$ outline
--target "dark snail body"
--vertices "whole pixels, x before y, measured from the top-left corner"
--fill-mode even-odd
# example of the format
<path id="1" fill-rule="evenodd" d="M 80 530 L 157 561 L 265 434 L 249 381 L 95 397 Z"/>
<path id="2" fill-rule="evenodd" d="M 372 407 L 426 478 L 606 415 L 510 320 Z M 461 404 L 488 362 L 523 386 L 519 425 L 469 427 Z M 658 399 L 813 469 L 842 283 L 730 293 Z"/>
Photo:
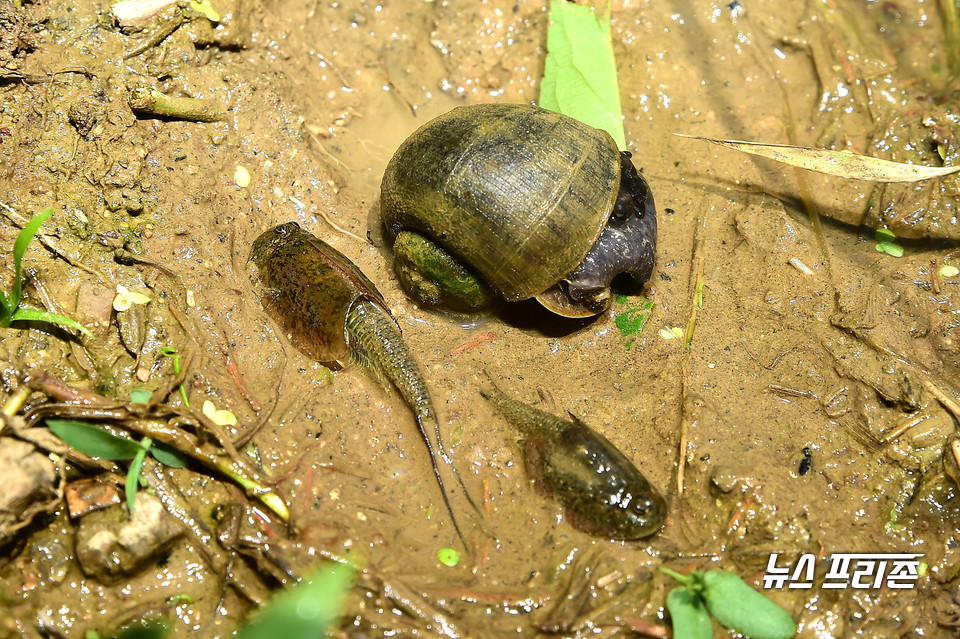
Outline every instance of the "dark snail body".
<path id="1" fill-rule="evenodd" d="M 440 472 L 437 458 L 444 450 L 437 417 L 421 373 L 382 297 L 370 280 L 346 257 L 321 240 L 303 230 L 293 221 L 263 232 L 253 243 L 249 260 L 256 268 L 251 277 L 261 296 L 261 302 L 299 350 L 328 365 L 339 367 L 348 359 L 353 359 L 374 369 L 395 386 L 415 415 L 420 433 L 427 447 L 444 501 L 458 535 L 462 538 Z"/>
<path id="2" fill-rule="evenodd" d="M 611 136 L 569 117 L 529 105 L 490 104 L 459 107 L 425 124 L 400 146 L 385 170 L 381 188 L 381 212 L 387 228 L 396 236 L 397 274 L 407 293 L 428 306 L 451 306 L 448 297 L 458 298 L 458 292 L 448 293 L 445 273 L 420 265 L 423 260 L 409 252 L 405 235 L 418 235 L 489 288 L 487 298 L 494 295 L 511 302 L 537 296 L 545 306 L 564 315 L 587 316 L 602 312 L 609 304 L 609 280 L 623 271 L 644 282 L 652 268 L 656 237 L 655 206 L 646 184 L 633 168 L 629 154 L 621 154 Z M 453 310 L 472 310 L 469 303 L 458 309 L 456 301 Z M 561 288 L 541 297 L 559 283 Z M 612 226 L 620 232 L 604 232 Z"/>
<path id="3" fill-rule="evenodd" d="M 566 507 L 568 516 L 574 526 L 588 533 L 613 539 L 637 539 L 654 534 L 663 526 L 667 505 L 638 469 L 607 439 L 576 418 L 571 421 L 563 420 L 515 400 L 493 387 L 491 391 L 482 394 L 492 401 L 512 425 L 522 432 L 525 464 L 528 475 L 548 494 Z"/>

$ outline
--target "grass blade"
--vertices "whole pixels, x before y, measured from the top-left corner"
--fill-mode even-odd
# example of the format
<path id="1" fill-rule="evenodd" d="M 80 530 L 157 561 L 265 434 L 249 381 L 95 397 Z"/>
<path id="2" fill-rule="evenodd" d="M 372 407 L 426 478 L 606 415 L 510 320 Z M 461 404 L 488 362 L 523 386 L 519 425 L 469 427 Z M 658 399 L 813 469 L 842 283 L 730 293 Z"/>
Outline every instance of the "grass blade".
<path id="1" fill-rule="evenodd" d="M 9 297 L 9 308 L 17 309 L 20 299 L 22 287 L 21 272 L 21 262 L 28 246 L 35 236 L 41 226 L 53 213 L 52 205 L 31 218 L 20 232 L 15 242 L 13 251 L 14 263 L 14 283 Z"/>
<path id="2" fill-rule="evenodd" d="M 128 511 L 132 515 L 134 511 L 136 494 L 139 486 L 141 472 L 144 460 L 153 443 L 151 437 L 144 437 L 141 443 L 141 447 L 134 458 L 129 467 L 125 484 L 125 495 L 128 507 Z"/>
<path id="3" fill-rule="evenodd" d="M 793 166 L 845 178 L 882 182 L 912 182 L 946 176 L 960 171 L 960 166 L 934 167 L 899 163 L 854 153 L 846 150 L 838 151 L 788 145 L 755 143 L 733 140 L 718 139 L 675 133 L 677 136 L 701 140 L 754 155 L 760 156 Z"/>
<path id="4" fill-rule="evenodd" d="M 21 308 L 16 310 L 9 319 L 9 323 L 20 321 L 36 321 L 63 325 L 75 329 L 88 336 L 92 337 L 92 333 L 84 326 L 75 320 L 58 314 L 40 310 L 28 308 Z"/>

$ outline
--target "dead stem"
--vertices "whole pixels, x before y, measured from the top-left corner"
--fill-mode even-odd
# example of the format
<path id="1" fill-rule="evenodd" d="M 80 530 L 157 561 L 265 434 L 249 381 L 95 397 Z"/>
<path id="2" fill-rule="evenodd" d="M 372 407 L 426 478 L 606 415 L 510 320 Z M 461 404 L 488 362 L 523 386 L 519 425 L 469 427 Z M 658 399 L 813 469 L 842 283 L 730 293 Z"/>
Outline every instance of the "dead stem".
<path id="1" fill-rule="evenodd" d="M 879 354 L 892 358 L 907 367 L 922 380 L 925 387 L 956 419 L 960 420 L 960 390 L 953 383 L 929 370 L 926 366 L 914 361 L 909 357 L 896 352 L 884 344 L 880 343 L 868 329 L 856 329 L 844 328 L 843 330 Z"/>
<path id="2" fill-rule="evenodd" d="M 178 10 L 174 16 L 162 25 L 142 42 L 129 51 L 123 54 L 122 59 L 127 60 L 137 56 L 146 51 L 157 46 L 161 43 L 182 25 L 184 21 L 183 12 Z"/>
<path id="3" fill-rule="evenodd" d="M 754 487 L 747 495 L 734 512 L 727 526 L 727 534 L 732 534 L 741 526 L 743 517 L 751 506 L 756 503 L 760 506 L 759 493 L 759 487 Z"/>
<path id="4" fill-rule="evenodd" d="M 270 595 L 270 590 L 253 570 L 243 562 L 235 562 L 233 553 L 224 552 L 233 548 L 224 548 L 217 537 L 205 525 L 202 518 L 195 514 L 175 483 L 171 480 L 162 465 L 148 457 L 144 462 L 142 474 L 148 485 L 157 495 L 167 512 L 180 522 L 192 543 L 201 553 L 212 571 L 252 603 L 256 605 L 262 605 Z"/>
<path id="5" fill-rule="evenodd" d="M 881 443 L 886 444 L 896 440 L 906 432 L 911 429 L 930 418 L 929 414 L 923 414 L 919 416 L 913 416 L 902 424 L 894 428 L 880 439 Z"/>
<path id="6" fill-rule="evenodd" d="M 23 407 L 27 399 L 32 392 L 32 389 L 25 385 L 21 385 L 14 393 L 10 395 L 4 403 L 1 411 L 4 417 L 10 418 L 17 414 Z"/>
<path id="7" fill-rule="evenodd" d="M 15 81 L 21 81 L 27 85 L 38 84 L 44 84 L 53 82 L 55 75 L 71 73 L 75 73 L 83 75 L 88 78 L 94 77 L 94 73 L 81 65 L 68 65 L 59 69 L 39 74 L 24 73 L 16 70 L 0 69 L 0 83 Z"/>
<path id="8" fill-rule="evenodd" d="M 379 62 L 385 81 L 390 88 L 400 99 L 410 111 L 413 117 L 417 117 L 416 107 L 397 87 L 393 82 L 387 69 L 383 57 L 380 57 Z"/>
<path id="9" fill-rule="evenodd" d="M 26 371 L 22 376 L 23 384 L 31 389 L 39 392 L 59 402 L 90 406 L 108 407 L 112 408 L 120 406 L 117 402 L 92 392 L 71 387 L 66 384 L 61 380 L 44 369 L 33 368 Z"/>
<path id="10" fill-rule="evenodd" d="M 368 240 L 357 235 L 341 227 L 334 222 L 332 220 L 323 210 L 319 209 L 315 212 L 321 218 L 330 226 L 337 231 L 355 239 L 365 244 L 369 244 Z"/>
<path id="11" fill-rule="evenodd" d="M 327 150 L 324 144 L 321 142 L 320 137 L 307 127 L 306 130 L 310 138 L 324 155 L 352 175 L 353 170 L 347 165 Z"/>
<path id="12" fill-rule="evenodd" d="M 688 293 L 692 291 L 690 315 L 685 332 L 684 345 L 680 369 L 680 400 L 681 406 L 679 431 L 677 479 L 678 498 L 683 497 L 686 460 L 686 452 L 688 444 L 687 383 L 689 378 L 690 356 L 690 348 L 699 310 L 703 304 L 702 290 L 703 286 L 704 258 L 703 256 L 706 218 L 701 211 L 698 215 L 697 226 L 694 233 L 691 257 L 693 266 L 690 273 L 690 280 L 688 284 Z"/>
<path id="13" fill-rule="evenodd" d="M 950 75 L 954 80 L 960 73 L 960 20 L 954 0 L 939 0 L 937 4 L 943 25 L 945 45 Z"/>
<path id="14" fill-rule="evenodd" d="M 960 420 L 960 404 L 957 399 L 957 393 L 950 387 L 953 390 L 952 397 L 943 390 L 934 384 L 932 380 L 926 378 L 922 381 L 927 389 L 956 419 Z"/>
<path id="15" fill-rule="evenodd" d="M 240 393 L 254 412 L 259 413 L 262 409 L 262 403 L 253 395 L 244 382 L 241 374 L 233 358 L 225 331 L 221 329 L 218 325 L 212 322 L 211 326 L 216 331 L 218 339 L 217 344 L 223 358 L 225 366 L 229 375 L 235 386 Z"/>
<path id="16" fill-rule="evenodd" d="M 166 95 L 146 86 L 140 86 L 132 89 L 129 95 L 128 104 L 132 111 L 139 115 L 152 116 L 199 122 L 216 122 L 225 120 L 228 115 L 224 106 L 212 100 Z"/>
<path id="17" fill-rule="evenodd" d="M 808 391 L 801 390 L 774 384 L 768 384 L 768 391 L 772 393 L 785 398 L 787 397 L 810 398 L 810 397 L 817 398 L 814 394 Z"/>

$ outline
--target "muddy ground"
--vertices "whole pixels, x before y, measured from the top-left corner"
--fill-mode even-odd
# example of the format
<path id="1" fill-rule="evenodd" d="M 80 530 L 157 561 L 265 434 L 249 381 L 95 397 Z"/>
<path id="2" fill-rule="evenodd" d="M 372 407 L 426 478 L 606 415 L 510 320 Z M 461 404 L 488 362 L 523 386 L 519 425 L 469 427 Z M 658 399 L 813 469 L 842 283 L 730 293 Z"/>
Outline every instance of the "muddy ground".
<path id="1" fill-rule="evenodd" d="M 378 216 L 379 177 L 394 148 L 426 120 L 463 103 L 536 101 L 545 48 L 546 4 L 538 1 L 320 2 L 239 0 L 216 2 L 220 25 L 176 8 L 121 30 L 106 4 L 44 0 L 4 5 L 0 18 L 0 240 L 5 291 L 13 281 L 11 248 L 23 220 L 51 205 L 55 212 L 25 256 L 25 305 L 69 314 L 92 328 L 90 338 L 36 324 L 0 329 L 3 396 L 15 397 L 25 371 L 44 369 L 74 389 L 126 402 L 133 388 L 167 388 L 175 378 L 170 347 L 182 355 L 185 392 L 195 413 L 206 399 L 238 416 L 229 438 L 253 436 L 251 461 L 290 505 L 291 527 L 230 482 L 200 466 L 152 471 L 151 486 L 172 486 L 206 531 L 217 529 L 214 513 L 237 512 L 261 544 L 260 557 L 303 570 L 322 560 L 310 548 L 365 557 L 368 572 L 347 602 L 343 636 L 666 636 L 665 594 L 675 583 L 656 568 L 730 568 L 757 585 L 772 551 L 786 563 L 808 552 L 823 558 L 813 589 L 767 591 L 797 619 L 801 637 L 948 637 L 959 623 L 956 465 L 942 454 L 958 418 L 958 277 L 941 267 L 956 265 L 956 179 L 884 190 L 784 168 L 672 133 L 822 146 L 932 164 L 956 161 L 955 40 L 936 3 L 634 1 L 614 3 L 612 29 L 628 145 L 659 203 L 658 265 L 643 290 L 626 289 L 610 312 L 588 323 L 560 321 L 528 302 L 467 319 L 430 313 L 409 302 L 398 288 Z M 85 517 L 71 518 L 57 491 L 92 470 L 47 466 L 40 455 L 35 509 L 8 517 L 0 584 L 0 635 L 15 637 L 82 637 L 91 630 L 107 635 L 139 617 L 171 619 L 171 637 L 226 637 L 277 580 L 231 553 L 230 543 L 190 534 L 131 574 L 86 576 L 74 557 Z M 353 367 L 332 373 L 290 346 L 251 294 L 245 266 L 250 244 L 265 228 L 294 220 L 350 257 L 381 290 L 425 372 L 467 489 L 482 502 L 482 517 L 466 517 L 468 549 L 458 546 L 411 415 L 396 393 Z M 538 495 L 525 476 L 516 434 L 480 395 L 487 372 L 506 392 L 558 414 L 574 413 L 613 441 L 668 498 L 670 513 L 662 533 L 638 542 L 611 542 L 572 528 L 559 505 Z M 914 589 L 822 589 L 828 558 L 835 552 L 919 552 L 923 571 Z M 142 86 L 223 105 L 222 121 L 196 122 L 132 112 L 129 92 Z M 648 323 L 636 337 L 622 336 L 613 318 L 647 301 L 655 303 Z M 882 252 L 865 222 L 893 227 L 905 251 L 900 259 Z M 151 297 L 149 304 L 113 311 L 117 284 Z M 688 329 L 700 281 L 704 285 L 688 351 L 664 329 Z M 441 566 L 436 551 L 447 546 L 462 550 L 459 566 Z M 53 401 L 50 389 L 27 398 L 24 410 Z M 176 387 L 162 405 L 186 412 Z M 249 187 L 237 184 L 237 166 L 250 172 Z M 103 481 L 122 484 L 123 466 Z"/>

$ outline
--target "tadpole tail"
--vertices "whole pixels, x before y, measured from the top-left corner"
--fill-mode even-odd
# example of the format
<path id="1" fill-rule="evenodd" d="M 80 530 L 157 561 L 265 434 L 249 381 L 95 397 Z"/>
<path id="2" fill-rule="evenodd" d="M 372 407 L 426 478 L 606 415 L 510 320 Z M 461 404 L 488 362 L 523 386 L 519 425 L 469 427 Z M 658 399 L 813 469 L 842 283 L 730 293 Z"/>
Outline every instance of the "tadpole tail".
<path id="1" fill-rule="evenodd" d="M 443 443 L 438 420 L 423 378 L 393 318 L 375 302 L 368 300 L 358 300 L 351 308 L 347 316 L 346 329 L 355 341 L 355 350 L 360 358 L 380 374 L 389 379 L 415 414 L 418 428 L 428 450 L 435 475 L 454 528 L 464 548 L 469 548 L 459 526 L 442 479 L 437 458 L 438 452 L 450 467 L 471 506 L 477 508 L 466 489 L 461 477 L 447 455 Z M 436 440 L 436 450 L 427 431 L 432 427 Z"/>
<path id="2" fill-rule="evenodd" d="M 558 417 L 535 408 L 517 400 L 503 393 L 493 382 L 491 377 L 490 384 L 490 389 L 481 389 L 480 394 L 494 404 L 507 420 L 516 428 L 527 435 L 548 433 L 562 430 L 566 422 Z"/>

